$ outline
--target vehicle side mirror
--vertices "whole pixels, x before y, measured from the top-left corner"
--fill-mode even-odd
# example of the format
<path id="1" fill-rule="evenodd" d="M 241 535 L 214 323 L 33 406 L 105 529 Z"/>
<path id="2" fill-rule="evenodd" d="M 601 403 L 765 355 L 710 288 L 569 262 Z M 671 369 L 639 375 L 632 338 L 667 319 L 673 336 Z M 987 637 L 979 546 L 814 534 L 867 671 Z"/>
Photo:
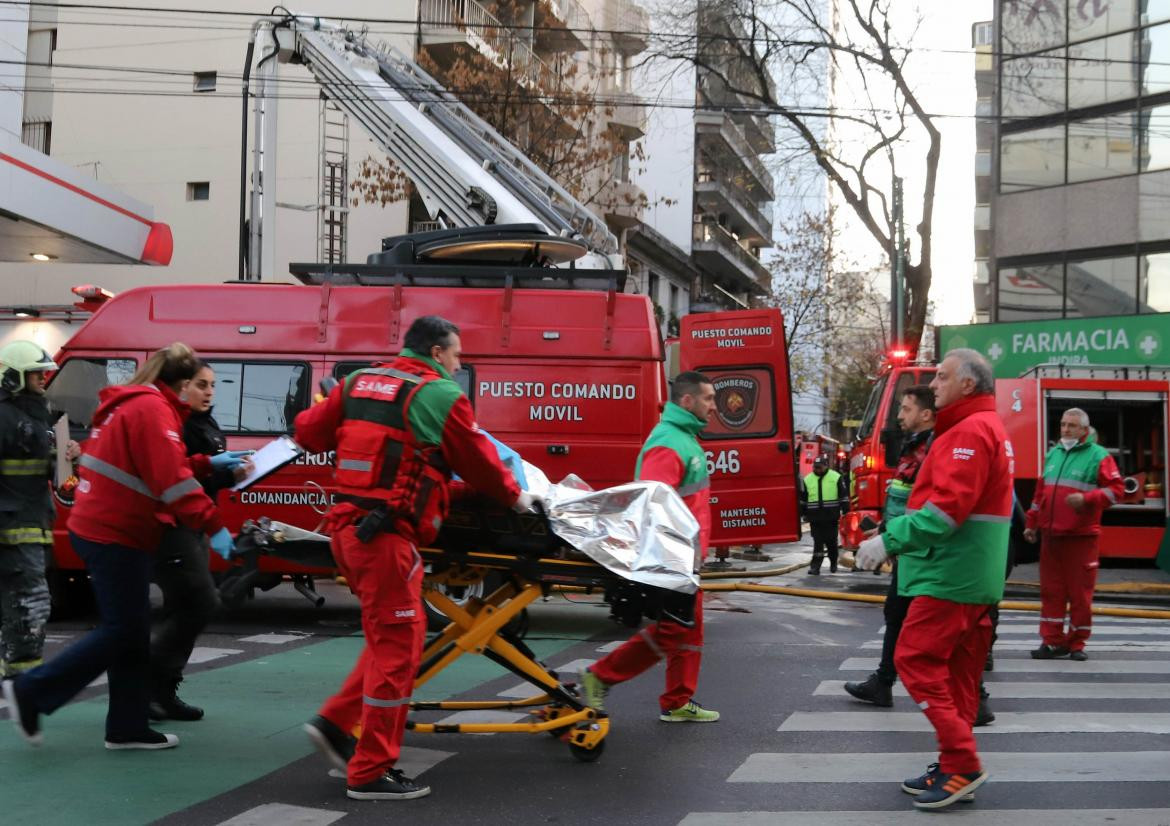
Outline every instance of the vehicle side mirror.
<path id="1" fill-rule="evenodd" d="M 895 428 L 882 429 L 881 436 L 881 442 L 884 447 L 884 460 L 887 467 L 896 467 L 900 456 L 902 443 L 902 434 L 900 430 Z"/>

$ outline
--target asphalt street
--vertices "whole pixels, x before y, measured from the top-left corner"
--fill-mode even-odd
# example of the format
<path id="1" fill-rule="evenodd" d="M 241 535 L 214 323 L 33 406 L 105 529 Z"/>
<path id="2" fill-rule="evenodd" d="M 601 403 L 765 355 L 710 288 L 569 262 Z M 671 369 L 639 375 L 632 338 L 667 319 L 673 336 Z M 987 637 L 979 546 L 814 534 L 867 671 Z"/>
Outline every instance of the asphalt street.
<path id="1" fill-rule="evenodd" d="M 313 750 L 299 727 L 346 674 L 360 646 L 356 606 L 344 588 L 324 582 L 325 607 L 316 609 L 286 585 L 217 620 L 198 648 L 181 695 L 208 710 L 205 721 L 159 726 L 182 737 L 179 749 L 154 753 L 109 753 L 101 746 L 105 696 L 101 683 L 44 722 L 45 745 L 31 750 L 6 726 L 0 733 L 0 807 L 4 822 L 46 824 L 364 824 L 400 820 L 414 824 L 614 823 L 707 826 L 891 824 L 917 814 L 897 783 L 934 761 L 934 738 L 924 718 L 904 692 L 887 711 L 855 703 L 840 690 L 841 681 L 863 678 L 876 663 L 883 616 L 878 605 L 737 592 L 706 595 L 707 638 L 698 701 L 722 713 L 719 723 L 672 725 L 658 721 L 656 697 L 664 683 L 661 666 L 611 691 L 607 706 L 613 724 L 601 759 L 585 764 L 573 758 L 565 744 L 544 734 L 432 735 L 408 733 L 402 766 L 433 786 L 433 795 L 417 801 L 372 803 L 346 800 L 343 782 Z M 978 791 L 977 802 L 954 807 L 964 823 L 1170 825 L 1170 621 L 1106 618 L 1097 621 L 1087 663 L 1032 661 L 1026 651 L 1036 644 L 1035 613 L 1004 612 L 994 672 L 985 675 L 997 721 L 977 735 L 991 780 Z M 527 643 L 566 679 L 629 635 L 595 598 L 555 595 L 531 608 Z M 487 699 L 517 696 L 519 679 L 470 654 L 415 695 L 417 699 Z M 874 590 L 882 581 L 869 574 L 808 575 L 799 570 L 770 583 L 837 590 Z M 89 627 L 77 621 L 52 624 L 50 654 Z M 793 546 L 779 560 L 801 559 L 802 549 Z M 452 712 L 427 712 L 420 720 L 446 719 Z"/>

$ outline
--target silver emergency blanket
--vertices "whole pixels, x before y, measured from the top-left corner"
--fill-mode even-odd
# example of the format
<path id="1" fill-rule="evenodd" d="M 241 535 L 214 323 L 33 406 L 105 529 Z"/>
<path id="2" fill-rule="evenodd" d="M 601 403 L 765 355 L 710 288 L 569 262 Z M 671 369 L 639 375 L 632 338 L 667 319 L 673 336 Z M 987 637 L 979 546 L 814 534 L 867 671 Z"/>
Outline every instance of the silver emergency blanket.
<path id="1" fill-rule="evenodd" d="M 699 587 L 698 569 L 701 561 L 698 522 L 675 490 L 661 482 L 639 481 L 595 491 L 577 477 L 570 475 L 558 484 L 551 484 L 540 469 L 525 461 L 524 471 L 529 492 L 543 497 L 550 524 L 555 534 L 594 561 L 619 576 L 642 584 L 685 593 L 695 593 Z"/>

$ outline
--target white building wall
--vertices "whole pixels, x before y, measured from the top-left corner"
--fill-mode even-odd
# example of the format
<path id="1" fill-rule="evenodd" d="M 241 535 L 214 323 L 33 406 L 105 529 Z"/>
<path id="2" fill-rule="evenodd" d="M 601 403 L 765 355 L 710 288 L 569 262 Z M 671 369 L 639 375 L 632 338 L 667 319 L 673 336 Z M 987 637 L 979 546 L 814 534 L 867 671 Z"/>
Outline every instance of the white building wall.
<path id="1" fill-rule="evenodd" d="M 0 18 L 0 59 L 5 67 L 0 87 L 0 137 L 20 140 L 23 109 L 23 84 L 19 75 L 21 64 L 25 61 L 28 38 L 29 6 L 12 4 L 5 6 L 4 13 Z"/>
<path id="2" fill-rule="evenodd" d="M 53 128 L 51 156 L 154 206 L 157 219 L 172 226 L 175 253 L 170 267 L 6 264 L 0 276 L 0 304 L 62 304 L 71 300 L 70 286 L 94 282 L 116 292 L 146 283 L 218 282 L 237 278 L 240 156 L 240 84 L 250 24 L 244 20 L 138 14 L 128 27 L 79 25 L 83 12 L 60 9 L 51 102 Z M 297 205 L 316 204 L 318 197 L 318 88 L 304 67 L 282 67 L 276 200 Z M 405 231 L 406 205 L 361 205 L 350 210 L 348 259 L 363 263 L 367 254 L 379 250 L 381 237 Z M 277 273 L 287 280 L 288 262 L 317 260 L 317 217 L 315 211 L 277 210 Z M 365 17 L 414 19 L 415 1 L 332 0 L 329 14 Z M 413 26 L 373 23 L 371 33 L 410 53 L 413 47 Z M 351 122 L 351 178 L 366 154 L 383 155 Z M 191 95 L 195 71 L 217 71 L 216 93 Z M 20 110 L 9 116 L 8 95 L 0 94 L 0 118 L 12 125 L 19 140 Z M 210 200 L 188 201 L 188 182 L 209 182 Z M 148 67 L 177 73 L 173 75 L 120 73 L 114 67 Z M 64 63 L 111 67 L 109 71 L 62 69 Z M 159 0 L 154 6 L 184 8 L 182 0 Z M 167 28 L 185 20 L 193 24 L 191 29 Z"/>

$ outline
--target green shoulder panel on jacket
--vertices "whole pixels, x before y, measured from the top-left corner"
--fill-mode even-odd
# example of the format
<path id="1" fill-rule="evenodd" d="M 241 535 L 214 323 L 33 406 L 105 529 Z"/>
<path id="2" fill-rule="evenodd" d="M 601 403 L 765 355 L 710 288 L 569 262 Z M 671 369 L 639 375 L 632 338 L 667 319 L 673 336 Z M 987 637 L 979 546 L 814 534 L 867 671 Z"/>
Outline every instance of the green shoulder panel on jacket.
<path id="1" fill-rule="evenodd" d="M 708 478 L 705 452 L 696 439 L 706 424 L 686 410 L 671 402 L 665 407 L 661 421 L 655 426 L 639 454 L 635 470 L 635 478 L 640 480 L 643 457 L 651 448 L 664 447 L 677 453 L 684 468 L 684 477 L 679 487 L 680 491 L 702 488 L 707 482 Z"/>
<path id="2" fill-rule="evenodd" d="M 464 393 L 456 382 L 450 379 L 440 378 L 428 382 L 418 389 L 410 403 L 408 415 L 413 434 L 420 443 L 437 446 L 441 444 L 442 436 L 448 416 L 452 407 Z"/>

